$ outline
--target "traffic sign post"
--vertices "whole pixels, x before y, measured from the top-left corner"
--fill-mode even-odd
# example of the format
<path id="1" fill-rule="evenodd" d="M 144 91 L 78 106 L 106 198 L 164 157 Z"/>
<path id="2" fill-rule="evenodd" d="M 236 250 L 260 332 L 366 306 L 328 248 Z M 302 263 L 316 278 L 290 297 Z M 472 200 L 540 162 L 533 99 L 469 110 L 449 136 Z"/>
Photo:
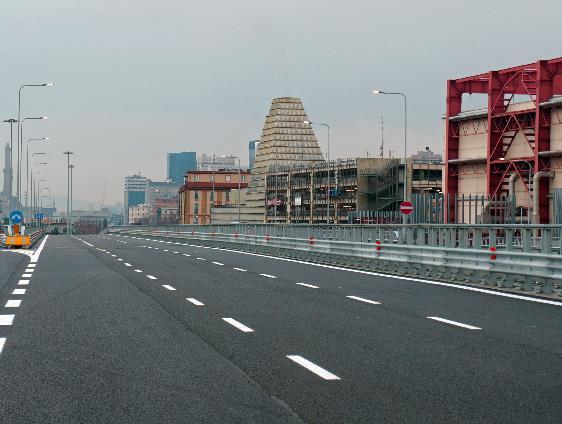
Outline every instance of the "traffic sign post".
<path id="1" fill-rule="evenodd" d="M 413 212 L 414 208 L 413 204 L 412 203 L 408 201 L 405 201 L 400 204 L 400 210 L 403 214 L 408 215 L 409 215 Z"/>
<path id="2" fill-rule="evenodd" d="M 22 222 L 23 220 L 23 213 L 20 211 L 15 210 L 10 213 L 10 219 L 13 224 L 17 224 Z"/>

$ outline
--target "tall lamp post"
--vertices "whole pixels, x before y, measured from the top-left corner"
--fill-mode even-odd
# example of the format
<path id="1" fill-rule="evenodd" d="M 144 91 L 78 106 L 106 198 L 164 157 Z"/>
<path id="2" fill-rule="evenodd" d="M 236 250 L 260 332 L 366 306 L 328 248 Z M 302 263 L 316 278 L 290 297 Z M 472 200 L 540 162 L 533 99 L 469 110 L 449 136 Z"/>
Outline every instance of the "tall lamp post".
<path id="1" fill-rule="evenodd" d="M 18 143 L 18 169 L 17 188 L 17 192 L 18 202 L 21 203 L 22 199 L 21 188 L 22 190 L 22 177 L 21 173 L 22 173 L 21 159 L 23 155 L 23 122 L 27 120 L 45 120 L 49 118 L 46 116 L 39 117 L 31 117 L 25 118 L 20 122 L 19 127 L 19 135 L 20 139 Z"/>
<path id="2" fill-rule="evenodd" d="M 43 87 L 50 86 L 48 87 L 55 85 L 52 83 L 44 83 L 40 84 L 24 84 L 19 88 L 18 93 L 18 118 L 17 120 L 18 124 L 17 128 L 18 144 L 18 165 L 20 162 L 20 157 L 22 153 L 23 141 L 22 130 L 21 126 L 22 126 L 21 114 L 22 94 L 22 90 L 27 87 Z M 18 175 L 18 201 L 21 201 L 19 189 L 21 189 L 21 170 L 18 170 L 19 174 Z"/>
<path id="3" fill-rule="evenodd" d="M 70 227 L 69 223 L 70 213 L 70 159 L 70 155 L 73 155 L 74 153 L 70 151 L 67 151 L 62 154 L 67 155 L 67 215 L 67 235 L 70 235 Z"/>
<path id="4" fill-rule="evenodd" d="M 374 90 L 373 93 L 375 95 L 398 95 L 402 97 L 404 101 L 404 158 L 405 162 L 404 183 L 404 201 L 408 200 L 407 179 L 408 170 L 407 157 L 407 98 L 405 94 L 400 92 L 387 92 L 379 90 Z M 407 215 L 404 215 L 405 219 L 407 219 Z"/>
<path id="5" fill-rule="evenodd" d="M 42 138 L 32 138 L 28 139 L 26 149 L 26 185 L 25 202 L 25 206 L 28 207 L 29 205 L 28 201 L 29 195 L 30 184 L 29 179 L 30 178 L 29 173 L 29 143 L 33 141 L 48 141 L 50 137 L 44 137 Z"/>
<path id="6" fill-rule="evenodd" d="M 30 174 L 30 193 L 31 203 L 32 215 L 34 215 L 36 211 L 38 202 L 37 195 L 38 195 L 37 191 L 39 191 L 35 187 L 35 185 L 33 179 L 33 165 L 32 163 L 32 168 Z M 41 162 L 36 165 L 48 165 L 48 163 L 46 162 Z M 40 171 L 38 171 L 39 175 Z"/>
<path id="7" fill-rule="evenodd" d="M 9 193 L 9 207 L 11 212 L 13 205 L 12 206 L 13 188 L 13 124 L 19 121 L 15 119 L 11 118 L 3 121 L 5 123 L 10 123 L 10 170 Z"/>
<path id="8" fill-rule="evenodd" d="M 331 183 L 330 160 L 330 126 L 325 123 L 315 123 L 307 120 L 303 123 L 310 125 L 310 126 L 315 125 L 323 126 L 327 128 L 327 146 L 328 176 L 328 180 L 327 201 L 327 219 L 326 223 L 329 224 L 330 222 L 330 195 Z"/>
<path id="9" fill-rule="evenodd" d="M 69 165 L 70 171 L 70 222 L 71 220 L 70 230 L 72 233 L 73 229 L 72 223 L 73 217 L 73 206 L 72 202 L 73 198 L 73 170 L 76 166 L 72 164 Z"/>

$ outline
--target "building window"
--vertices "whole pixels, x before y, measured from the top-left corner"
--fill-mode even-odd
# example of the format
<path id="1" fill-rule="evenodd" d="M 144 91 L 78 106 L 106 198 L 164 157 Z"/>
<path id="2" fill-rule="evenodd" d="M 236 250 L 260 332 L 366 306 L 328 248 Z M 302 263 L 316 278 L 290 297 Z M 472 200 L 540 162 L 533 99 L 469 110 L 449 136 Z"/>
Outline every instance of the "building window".
<path id="1" fill-rule="evenodd" d="M 199 193 L 198 191 L 194 191 L 194 200 L 199 200 Z"/>
<path id="2" fill-rule="evenodd" d="M 199 212 L 199 206 L 200 205 L 196 204 L 194 206 L 194 213 L 196 216 Z"/>
<path id="3" fill-rule="evenodd" d="M 225 177 L 225 181 L 228 182 L 232 181 L 231 180 L 231 176 L 230 175 L 226 175 Z"/>
<path id="4" fill-rule="evenodd" d="M 241 181 L 244 182 L 246 182 L 246 175 L 242 175 L 241 177 Z"/>
<path id="5" fill-rule="evenodd" d="M 231 194 L 230 191 L 226 191 L 225 194 L 225 199 L 226 203 L 230 203 L 231 198 Z"/>

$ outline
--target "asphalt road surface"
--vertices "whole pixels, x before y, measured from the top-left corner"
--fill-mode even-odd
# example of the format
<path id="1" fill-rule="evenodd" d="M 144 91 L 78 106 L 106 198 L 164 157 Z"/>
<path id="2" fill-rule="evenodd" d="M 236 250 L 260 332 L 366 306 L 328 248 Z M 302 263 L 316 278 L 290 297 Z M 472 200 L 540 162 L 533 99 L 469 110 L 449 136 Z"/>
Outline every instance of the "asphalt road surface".
<path id="1" fill-rule="evenodd" d="M 0 423 L 470 423 L 562 423 L 562 303 L 440 283 L 355 271 L 157 239 L 102 234 L 97 236 L 50 236 L 32 253 L 0 251 Z"/>

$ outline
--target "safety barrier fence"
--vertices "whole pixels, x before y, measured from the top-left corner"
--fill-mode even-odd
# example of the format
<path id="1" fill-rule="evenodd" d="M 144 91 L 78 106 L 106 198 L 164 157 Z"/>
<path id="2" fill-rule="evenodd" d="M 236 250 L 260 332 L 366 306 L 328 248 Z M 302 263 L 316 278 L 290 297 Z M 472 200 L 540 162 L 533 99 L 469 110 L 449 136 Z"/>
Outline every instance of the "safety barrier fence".
<path id="1" fill-rule="evenodd" d="M 152 227 L 111 227 L 107 231 L 118 233 L 180 241 L 192 240 L 202 244 L 321 263 L 415 277 L 422 277 L 445 281 L 477 284 L 490 287 L 505 288 L 562 296 L 562 258 L 560 248 L 560 233 L 562 226 L 542 225 L 399 225 L 385 225 L 363 226 L 234 224 L 230 225 L 180 225 Z"/>

